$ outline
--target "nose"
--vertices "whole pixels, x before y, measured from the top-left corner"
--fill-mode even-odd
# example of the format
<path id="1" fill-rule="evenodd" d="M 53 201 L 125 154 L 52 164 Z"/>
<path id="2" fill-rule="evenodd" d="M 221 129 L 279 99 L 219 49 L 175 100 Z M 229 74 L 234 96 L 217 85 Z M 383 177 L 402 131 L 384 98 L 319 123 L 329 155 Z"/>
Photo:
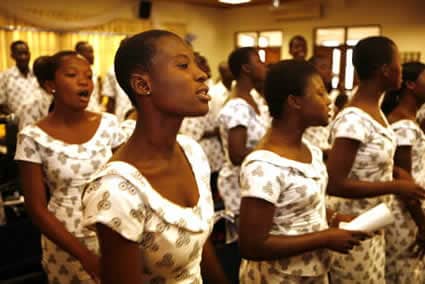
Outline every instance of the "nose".
<path id="1" fill-rule="evenodd" d="M 195 68 L 197 69 L 196 76 L 196 81 L 199 82 L 203 83 L 203 82 L 207 81 L 208 77 L 208 75 L 198 67 Z"/>

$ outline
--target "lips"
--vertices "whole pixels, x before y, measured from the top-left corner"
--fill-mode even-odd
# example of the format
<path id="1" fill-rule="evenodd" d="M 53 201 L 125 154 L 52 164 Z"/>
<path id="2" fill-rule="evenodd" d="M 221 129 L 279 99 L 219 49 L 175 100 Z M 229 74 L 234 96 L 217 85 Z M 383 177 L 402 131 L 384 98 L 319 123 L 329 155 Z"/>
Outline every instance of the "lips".
<path id="1" fill-rule="evenodd" d="M 196 94 L 201 100 L 205 101 L 209 102 L 207 101 L 211 100 L 211 98 L 208 94 L 208 90 L 210 90 L 207 87 L 203 88 L 202 88 L 197 91 Z"/>
<path id="2" fill-rule="evenodd" d="M 90 95 L 89 91 L 87 90 L 83 90 L 78 93 L 78 94 L 80 98 L 80 101 L 86 103 L 89 101 Z"/>

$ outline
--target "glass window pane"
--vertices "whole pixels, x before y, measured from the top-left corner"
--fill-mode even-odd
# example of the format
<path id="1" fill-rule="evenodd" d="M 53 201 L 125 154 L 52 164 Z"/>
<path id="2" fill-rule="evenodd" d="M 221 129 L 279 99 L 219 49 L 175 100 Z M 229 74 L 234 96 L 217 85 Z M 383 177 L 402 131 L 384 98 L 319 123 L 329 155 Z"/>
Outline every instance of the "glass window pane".
<path id="1" fill-rule="evenodd" d="M 333 47 L 338 46 L 343 44 L 345 39 L 345 29 L 343 28 L 318 28 L 320 29 L 316 29 L 316 40 L 315 44 L 318 46 L 324 46 Z"/>
<path id="2" fill-rule="evenodd" d="M 378 36 L 381 34 L 380 27 L 378 26 L 369 26 L 367 27 L 349 27 L 347 30 L 347 45 L 353 46 L 357 44 L 358 41 L 364 38 L 371 36 Z"/>
<path id="3" fill-rule="evenodd" d="M 259 35 L 259 43 L 258 43 L 260 47 L 267 47 L 265 46 L 274 47 L 278 47 L 282 46 L 282 32 L 280 31 L 266 31 L 264 32 L 260 32 Z M 266 43 L 267 41 L 267 45 L 263 45 Z"/>
<path id="4" fill-rule="evenodd" d="M 257 36 L 258 36 L 256 32 L 250 32 L 246 33 L 237 33 L 237 47 L 255 47 L 257 44 Z"/>

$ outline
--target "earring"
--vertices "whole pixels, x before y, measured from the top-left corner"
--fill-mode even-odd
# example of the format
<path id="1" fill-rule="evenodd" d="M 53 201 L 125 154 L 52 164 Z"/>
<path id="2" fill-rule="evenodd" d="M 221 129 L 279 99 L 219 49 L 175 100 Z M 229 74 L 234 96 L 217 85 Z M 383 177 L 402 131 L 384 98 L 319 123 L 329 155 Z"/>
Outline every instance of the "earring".
<path id="1" fill-rule="evenodd" d="M 55 94 L 56 92 L 55 88 L 54 90 L 53 88 L 51 91 L 52 94 Z"/>

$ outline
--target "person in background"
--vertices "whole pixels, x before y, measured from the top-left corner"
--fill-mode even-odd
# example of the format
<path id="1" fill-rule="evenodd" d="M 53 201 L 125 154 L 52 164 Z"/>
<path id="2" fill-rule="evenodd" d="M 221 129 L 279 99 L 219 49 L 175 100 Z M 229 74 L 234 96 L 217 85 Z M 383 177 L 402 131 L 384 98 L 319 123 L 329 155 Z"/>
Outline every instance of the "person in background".
<path id="1" fill-rule="evenodd" d="M 425 187 L 425 170 L 424 166 L 425 160 L 425 135 L 416 121 L 416 114 L 419 108 L 425 101 L 425 64 L 418 62 L 409 62 L 402 65 L 402 75 L 403 81 L 401 89 L 386 94 L 381 107 L 386 114 L 396 135 L 397 147 L 393 164 L 407 172 L 419 186 Z M 424 283 L 424 270 L 422 258 L 425 252 L 425 215 L 420 201 L 395 197 L 391 210 L 396 217 L 396 224 L 386 229 L 386 278 L 388 284 L 405 283 Z"/>
<path id="2" fill-rule="evenodd" d="M 82 209 L 81 196 L 84 186 L 94 173 L 110 159 L 113 150 L 123 143 L 126 138 L 122 133 L 116 117 L 107 113 L 95 113 L 86 110 L 93 88 L 91 65 L 74 51 L 61 51 L 49 58 L 45 87 L 54 98 L 55 105 L 51 113 L 34 125 L 28 125 L 19 133 L 15 159 L 18 163 L 21 185 L 24 193 L 25 205 L 29 215 L 42 234 L 42 265 L 47 275 L 49 283 L 69 284 L 74 283 L 94 283 L 99 277 L 99 259 L 97 255 L 98 245 L 95 233 L 82 227 Z"/>
<path id="3" fill-rule="evenodd" d="M 99 238 L 101 255 L 101 279 L 103 284 L 166 283 L 202 283 L 202 278 L 207 279 L 212 283 L 228 283 L 218 264 L 213 247 L 208 239 L 214 222 L 214 211 L 209 184 L 210 172 L 208 162 L 200 146 L 190 138 L 177 134 L 184 117 L 205 115 L 208 111 L 208 89 L 206 85 L 207 75 L 197 66 L 192 49 L 179 37 L 171 32 L 159 30 L 150 30 L 136 35 L 123 42 L 116 54 L 114 63 L 117 80 L 130 99 L 137 111 L 136 126 L 132 136 L 114 155 L 108 164 L 94 178 L 83 194 L 84 226 L 95 229 Z"/>
<path id="4" fill-rule="evenodd" d="M 22 106 L 26 103 L 39 98 L 38 92 L 33 92 L 38 88 L 37 81 L 29 66 L 30 58 L 31 54 L 28 46 L 26 42 L 20 40 L 12 42 L 10 47 L 12 60 L 13 59 L 16 65 L 0 74 L 0 105 L 3 113 L 15 113 L 17 116 L 21 111 Z"/>
<path id="5" fill-rule="evenodd" d="M 296 35 L 291 38 L 289 44 L 289 53 L 292 57 L 292 58 L 296 60 L 304 61 L 306 60 L 307 52 L 307 43 L 306 39 L 302 36 L 300 35 Z"/>
<path id="6" fill-rule="evenodd" d="M 43 118 L 47 116 L 52 105 L 53 101 L 53 97 L 50 93 L 49 95 L 46 83 L 48 79 L 49 69 L 49 64 L 50 56 L 40 56 L 34 61 L 33 66 L 33 72 L 37 79 L 38 84 L 38 88 L 33 92 L 39 92 L 40 94 L 39 99 L 33 100 L 29 102 L 24 104 L 19 115 L 19 129 L 23 129 L 25 126 L 29 125 L 34 124 Z"/>
<path id="7" fill-rule="evenodd" d="M 331 129 L 331 140 L 333 144 L 327 163 L 329 177 L 328 194 L 332 196 L 328 200 L 328 206 L 337 211 L 346 214 L 358 215 L 382 203 L 391 208 L 394 194 L 411 200 L 425 198 L 425 191 L 411 180 L 404 178 L 399 168 L 395 167 L 393 159 L 396 148 L 396 137 L 380 108 L 380 102 L 384 93 L 392 90 L 399 89 L 401 85 L 401 67 L 398 49 L 393 41 L 385 37 L 370 37 L 359 41 L 353 51 L 353 64 L 360 80 L 359 89 L 350 102 L 336 117 Z M 371 238 L 367 240 L 350 252 L 348 256 L 336 254 L 330 272 L 332 283 L 385 283 L 386 275 L 385 235 L 382 229 Z"/>
<path id="8" fill-rule="evenodd" d="M 342 93 L 335 98 L 334 107 L 334 117 L 336 117 L 341 110 L 347 105 L 349 101 L 349 97 L 346 94 Z"/>
<path id="9" fill-rule="evenodd" d="M 75 51 L 83 57 L 88 61 L 92 68 L 93 75 L 92 79 L 94 84 L 93 93 L 90 97 L 90 101 L 88 106 L 88 110 L 96 112 L 100 112 L 104 110 L 101 101 L 102 100 L 101 93 L 100 84 L 101 86 L 100 78 L 97 74 L 95 70 L 93 70 L 94 59 L 95 61 L 93 46 L 86 41 L 78 41 L 75 46 Z"/>

